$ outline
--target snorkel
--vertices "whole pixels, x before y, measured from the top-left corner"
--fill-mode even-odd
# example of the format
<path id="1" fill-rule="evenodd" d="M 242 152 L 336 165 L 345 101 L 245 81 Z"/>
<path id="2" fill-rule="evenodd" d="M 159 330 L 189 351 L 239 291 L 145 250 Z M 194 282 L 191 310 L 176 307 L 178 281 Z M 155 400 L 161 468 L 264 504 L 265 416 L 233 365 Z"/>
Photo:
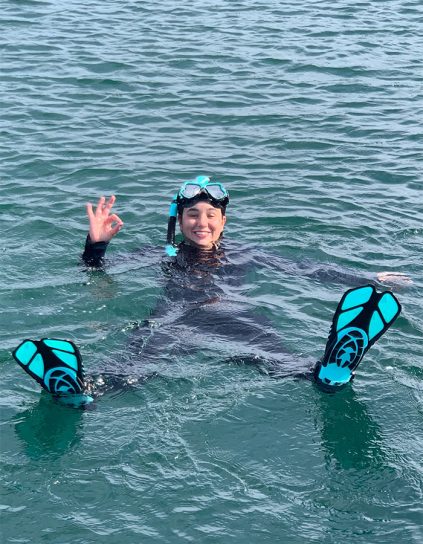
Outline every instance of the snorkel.
<path id="1" fill-rule="evenodd" d="M 185 182 L 173 199 L 169 209 L 169 213 L 166 244 L 165 249 L 166 254 L 171 257 L 176 257 L 178 249 L 175 240 L 175 231 L 178 212 L 181 215 L 185 206 L 198 200 L 206 200 L 210 202 L 212 206 L 220 208 L 223 214 L 229 201 L 229 194 L 221 183 L 210 181 L 209 177 L 203 175 L 195 177 L 195 180 Z"/>
<path id="2" fill-rule="evenodd" d="M 171 203 L 169 210 L 169 215 L 167 231 L 167 237 L 165 249 L 165 253 L 170 257 L 176 257 L 177 253 L 177 249 L 175 241 L 175 231 L 177 216 L 177 200 L 178 194 L 176 194 Z"/>

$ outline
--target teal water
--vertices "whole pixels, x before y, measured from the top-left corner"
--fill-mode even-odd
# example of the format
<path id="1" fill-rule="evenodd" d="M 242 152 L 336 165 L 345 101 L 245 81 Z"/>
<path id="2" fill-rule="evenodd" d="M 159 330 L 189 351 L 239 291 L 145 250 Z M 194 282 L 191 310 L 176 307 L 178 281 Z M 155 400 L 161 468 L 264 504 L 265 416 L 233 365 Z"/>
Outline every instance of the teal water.
<path id="1" fill-rule="evenodd" d="M 1 530 L 3 543 L 196 542 L 208 543 L 420 543 L 423 538 L 423 406 L 422 230 L 423 75 L 421 62 L 423 10 L 419 0 L 284 2 L 245 1 L 127 2 L 11 0 L 2 4 L 0 164 L 1 263 L 0 271 L 1 457 Z M 81 348 L 88 374 L 106 362 L 113 367 L 125 350 L 134 326 L 149 317 L 163 291 L 163 272 L 151 254 L 124 259 L 139 247 L 164 244 L 168 201 L 180 182 L 200 173 L 213 174 L 226 184 L 231 193 L 226 238 L 253 247 L 259 261 L 274 255 L 294 260 L 311 259 L 322 268 L 336 266 L 369 278 L 382 269 L 408 273 L 415 284 L 398 292 L 404 311 L 392 328 L 368 354 L 353 385 L 335 396 L 322 393 L 306 380 L 272 380 L 252 367 L 226 364 L 234 345 L 206 338 L 198 352 L 175 358 L 164 344 L 160 361 L 145 361 L 158 376 L 140 385 L 104 393 L 90 412 L 57 405 L 12 362 L 11 351 L 25 337 L 57 336 L 73 339 Z M 243 285 L 226 289 L 227 301 L 246 304 L 258 315 L 266 315 L 295 356 L 320 357 L 337 300 L 348 285 L 267 269 L 254 272 Z M 84 203 L 111 192 L 117 195 L 116 209 L 126 225 L 108 251 L 111 259 L 107 274 L 87 273 L 78 263 L 87 228 Z"/>

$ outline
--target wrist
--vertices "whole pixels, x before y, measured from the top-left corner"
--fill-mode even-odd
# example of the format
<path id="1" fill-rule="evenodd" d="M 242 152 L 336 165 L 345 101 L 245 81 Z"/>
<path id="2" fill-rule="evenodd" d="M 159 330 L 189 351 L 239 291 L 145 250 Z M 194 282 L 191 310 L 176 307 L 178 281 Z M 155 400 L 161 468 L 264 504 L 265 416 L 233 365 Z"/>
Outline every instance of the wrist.
<path id="1" fill-rule="evenodd" d="M 107 247 L 109 241 L 102 241 L 104 240 L 97 241 L 93 241 L 91 238 L 89 233 L 88 232 L 86 239 L 86 246 L 96 246 L 100 247 L 102 246 Z"/>

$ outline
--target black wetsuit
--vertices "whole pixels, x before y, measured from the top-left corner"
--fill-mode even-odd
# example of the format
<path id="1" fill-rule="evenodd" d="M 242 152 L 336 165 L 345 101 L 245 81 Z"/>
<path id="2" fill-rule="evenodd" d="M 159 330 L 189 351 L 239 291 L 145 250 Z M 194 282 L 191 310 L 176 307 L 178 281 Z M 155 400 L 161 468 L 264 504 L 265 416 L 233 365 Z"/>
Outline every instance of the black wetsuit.
<path id="1" fill-rule="evenodd" d="M 258 262 L 250 248 L 221 245 L 211 250 L 200 250 L 183 242 L 179 244 L 177 257 L 161 259 L 165 282 L 164 291 L 150 319 L 133 336 L 127 358 L 145 362 L 159 362 L 165 346 L 176 357 L 192 352 L 210 344 L 212 337 L 217 354 L 221 351 L 223 358 L 236 362 L 253 363 L 274 377 L 299 376 L 311 378 L 315 360 L 295 357 L 287 351 L 280 336 L 266 317 L 253 311 L 245 297 L 234 296 L 237 290 L 254 281 L 255 272 L 264 266 L 325 281 L 341 283 L 352 286 L 370 282 L 368 278 L 359 278 L 351 273 L 332 268 L 324 268 L 311 262 L 296 263 L 273 255 L 266 255 L 266 262 Z M 97 268 L 102 268 L 108 243 L 91 243 L 88 237 L 82 258 L 86 265 Z M 149 340 L 151 333 L 148 328 L 149 323 L 154 323 L 154 340 Z"/>

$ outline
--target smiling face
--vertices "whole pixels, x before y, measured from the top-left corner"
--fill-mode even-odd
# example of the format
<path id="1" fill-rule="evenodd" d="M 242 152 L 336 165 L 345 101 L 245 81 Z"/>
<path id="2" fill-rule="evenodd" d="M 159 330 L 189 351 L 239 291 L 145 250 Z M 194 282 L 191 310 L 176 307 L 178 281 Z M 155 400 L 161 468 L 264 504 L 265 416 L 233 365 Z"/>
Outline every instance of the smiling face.
<path id="1" fill-rule="evenodd" d="M 187 242 L 196 247 L 202 249 L 211 249 L 219 239 L 223 231 L 226 220 L 226 216 L 222 214 L 222 209 L 213 207 L 209 202 L 201 201 L 196 203 L 191 207 L 184 208 L 182 214 L 178 216 L 180 228 L 183 235 Z"/>

